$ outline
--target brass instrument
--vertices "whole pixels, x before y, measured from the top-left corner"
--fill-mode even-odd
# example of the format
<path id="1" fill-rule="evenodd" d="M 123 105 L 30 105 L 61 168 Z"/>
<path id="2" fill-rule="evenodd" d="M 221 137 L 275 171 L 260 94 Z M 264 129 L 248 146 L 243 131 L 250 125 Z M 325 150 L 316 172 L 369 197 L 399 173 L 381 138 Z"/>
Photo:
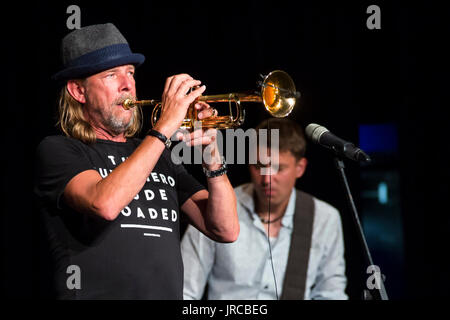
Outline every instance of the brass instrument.
<path id="1" fill-rule="evenodd" d="M 294 82 L 286 72 L 280 70 L 276 70 L 269 73 L 267 76 L 263 77 L 263 81 L 259 82 L 261 89 L 260 93 L 235 93 L 211 95 L 200 96 L 195 100 L 208 103 L 229 102 L 229 115 L 225 116 L 212 116 L 201 120 L 197 120 L 197 111 L 192 104 L 189 108 L 185 118 L 182 123 L 181 128 L 188 130 L 193 129 L 195 121 L 200 121 L 203 128 L 210 128 L 223 129 L 240 127 L 245 119 L 245 111 L 241 106 L 241 102 L 258 102 L 263 103 L 267 111 L 274 117 L 285 117 L 290 114 L 296 104 L 296 100 L 301 95 L 296 90 Z M 158 120 L 161 109 L 161 102 L 157 100 L 145 100 L 135 101 L 127 99 L 123 102 L 123 106 L 126 110 L 136 106 L 141 106 L 154 105 L 151 121 L 153 127 Z M 233 116 L 232 107 L 233 101 L 236 107 L 236 112 Z"/>

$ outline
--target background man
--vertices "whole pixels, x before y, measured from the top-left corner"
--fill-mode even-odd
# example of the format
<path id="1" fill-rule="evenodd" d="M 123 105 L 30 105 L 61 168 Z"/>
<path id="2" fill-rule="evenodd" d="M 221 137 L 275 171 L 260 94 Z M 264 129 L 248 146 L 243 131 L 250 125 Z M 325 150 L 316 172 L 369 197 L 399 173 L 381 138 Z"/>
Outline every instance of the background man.
<path id="1" fill-rule="evenodd" d="M 207 299 L 276 299 L 280 297 L 284 299 L 348 299 L 345 291 L 346 283 L 343 236 L 339 212 L 328 204 L 303 192 L 295 189 L 295 181 L 305 173 L 307 161 L 304 156 L 306 143 L 302 129 L 293 121 L 286 119 L 271 119 L 261 123 L 256 129 L 279 130 L 279 162 L 271 164 L 278 170 L 270 175 L 261 175 L 262 163 L 251 164 L 249 168 L 252 182 L 236 188 L 240 226 L 240 234 L 238 240 L 231 244 L 221 244 L 211 241 L 190 225 L 182 239 L 182 253 L 185 266 L 184 287 L 184 299 L 201 299 L 207 286 Z M 263 151 L 256 154 L 268 154 Z"/>

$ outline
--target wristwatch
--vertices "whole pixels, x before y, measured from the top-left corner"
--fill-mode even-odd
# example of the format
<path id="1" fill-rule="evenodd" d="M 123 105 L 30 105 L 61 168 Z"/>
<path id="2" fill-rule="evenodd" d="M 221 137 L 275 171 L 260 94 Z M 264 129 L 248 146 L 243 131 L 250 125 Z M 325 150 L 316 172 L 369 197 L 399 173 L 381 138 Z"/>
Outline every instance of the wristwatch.
<path id="1" fill-rule="evenodd" d="M 165 147 L 169 149 L 171 145 L 172 141 L 164 135 L 161 133 L 153 129 L 150 129 L 147 133 L 147 135 L 153 136 L 157 138 L 164 143 Z"/>
<path id="2" fill-rule="evenodd" d="M 221 161 L 222 159 L 222 165 L 219 169 L 211 171 L 207 169 L 205 168 L 207 167 L 203 167 L 203 171 L 206 176 L 206 177 L 211 178 L 220 176 L 227 173 L 227 165 L 224 157 L 222 155 Z"/>

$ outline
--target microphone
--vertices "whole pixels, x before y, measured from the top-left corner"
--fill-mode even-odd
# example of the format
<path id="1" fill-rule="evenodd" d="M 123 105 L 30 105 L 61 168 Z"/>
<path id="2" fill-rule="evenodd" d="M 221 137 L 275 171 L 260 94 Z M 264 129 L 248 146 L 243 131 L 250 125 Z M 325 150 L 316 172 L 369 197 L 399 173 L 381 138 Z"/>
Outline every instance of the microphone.
<path id="1" fill-rule="evenodd" d="M 346 157 L 352 160 L 359 162 L 370 162 L 371 160 L 369 156 L 365 152 L 358 148 L 352 143 L 344 140 L 338 137 L 333 134 L 326 128 L 317 124 L 312 123 L 307 126 L 305 130 L 307 137 L 316 143 L 333 150 L 338 154 Z"/>

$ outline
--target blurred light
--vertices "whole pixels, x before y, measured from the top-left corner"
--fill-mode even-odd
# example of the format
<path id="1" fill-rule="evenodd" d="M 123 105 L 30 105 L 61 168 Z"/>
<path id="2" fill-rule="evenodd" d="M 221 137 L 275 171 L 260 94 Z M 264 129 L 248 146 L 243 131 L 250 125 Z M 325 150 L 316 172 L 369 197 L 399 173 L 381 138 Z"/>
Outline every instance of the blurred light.
<path id="1" fill-rule="evenodd" d="M 386 183 L 385 182 L 381 182 L 378 186 L 378 201 L 382 204 L 387 204 L 388 202 L 388 187 Z"/>
<path id="2" fill-rule="evenodd" d="M 359 125 L 359 147 L 363 150 L 368 153 L 396 153 L 398 149 L 397 128 L 395 124 L 365 124 Z"/>

